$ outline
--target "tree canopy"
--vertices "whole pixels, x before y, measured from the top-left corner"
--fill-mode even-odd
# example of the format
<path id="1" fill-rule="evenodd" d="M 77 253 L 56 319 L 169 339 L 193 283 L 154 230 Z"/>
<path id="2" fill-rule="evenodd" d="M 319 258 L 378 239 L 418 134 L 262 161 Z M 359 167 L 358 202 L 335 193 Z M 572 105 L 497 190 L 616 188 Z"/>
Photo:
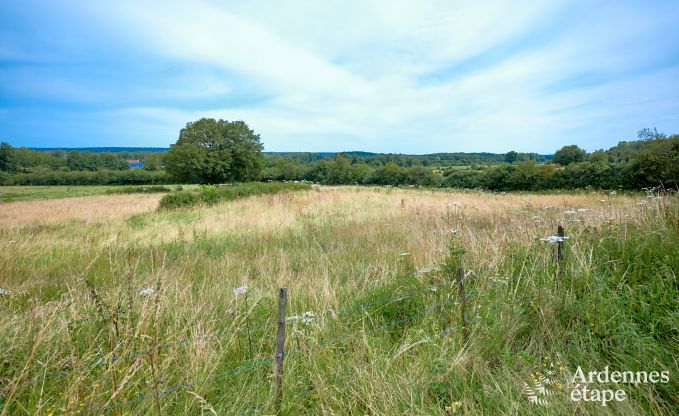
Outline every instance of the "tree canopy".
<path id="1" fill-rule="evenodd" d="M 259 136 L 242 121 L 235 121 L 217 120 L 210 118 L 203 118 L 197 121 L 187 123 L 186 127 L 181 130 L 177 141 L 164 156 L 165 169 L 170 176 L 179 182 L 216 184 L 225 182 L 254 180 L 259 178 L 264 165 L 261 152 L 263 148 Z"/>
<path id="2" fill-rule="evenodd" d="M 12 147 L 8 143 L 2 142 L 0 145 L 0 172 L 13 172 L 15 165 L 15 160 L 13 151 Z"/>
<path id="3" fill-rule="evenodd" d="M 587 155 L 586 151 L 580 148 L 576 145 L 569 145 L 563 147 L 554 154 L 552 161 L 554 163 L 564 166 L 574 163 L 578 163 L 582 162 L 586 160 Z"/>

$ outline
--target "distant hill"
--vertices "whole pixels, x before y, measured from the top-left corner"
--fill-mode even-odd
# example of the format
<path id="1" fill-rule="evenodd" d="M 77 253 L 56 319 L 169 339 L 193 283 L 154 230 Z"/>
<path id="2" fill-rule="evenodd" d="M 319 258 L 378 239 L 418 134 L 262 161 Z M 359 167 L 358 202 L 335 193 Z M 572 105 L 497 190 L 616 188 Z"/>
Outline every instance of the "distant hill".
<path id="1" fill-rule="evenodd" d="M 263 152 L 267 160 L 282 157 L 292 160 L 298 163 L 312 163 L 335 158 L 340 153 L 356 162 L 360 161 L 371 164 L 378 165 L 393 162 L 403 166 L 408 166 L 415 164 L 445 166 L 457 166 L 479 164 L 485 165 L 503 163 L 505 159 L 505 153 L 475 152 L 461 152 L 422 154 L 380 153 L 360 151 L 348 151 L 344 152 Z M 73 148 L 63 147 L 61 148 L 31 148 L 32 150 L 49 152 L 54 151 L 74 151 L 100 153 L 117 153 L 119 158 L 145 159 L 145 154 L 152 153 L 166 152 L 170 148 L 150 147 L 79 147 Z M 553 155 L 544 155 L 533 153 L 521 153 L 523 159 L 528 159 L 543 162 L 550 161 Z"/>

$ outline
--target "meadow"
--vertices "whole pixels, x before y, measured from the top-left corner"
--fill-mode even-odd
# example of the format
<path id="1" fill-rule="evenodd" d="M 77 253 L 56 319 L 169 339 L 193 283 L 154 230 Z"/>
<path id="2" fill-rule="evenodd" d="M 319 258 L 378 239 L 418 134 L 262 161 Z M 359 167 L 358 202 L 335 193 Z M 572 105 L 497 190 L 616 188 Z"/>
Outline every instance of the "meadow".
<path id="1" fill-rule="evenodd" d="M 172 189 L 168 186 L 158 186 L 132 185 L 128 186 L 110 185 L 106 186 L 86 185 L 80 186 L 0 186 L 0 202 L 7 202 L 37 200 L 44 200 L 66 198 L 101 195 L 125 193 L 161 193 L 168 192 Z"/>
<path id="2" fill-rule="evenodd" d="M 289 288 L 283 414 L 372 415 L 535 414 L 670 415 L 679 413 L 679 197 L 668 195 L 590 193 L 568 194 L 494 193 L 406 188 L 313 186 L 309 189 L 243 198 L 211 205 L 169 210 L 157 208 L 163 194 L 100 195 L 0 203 L 0 288 L 11 292 L 0 297 L 0 415 L 131 414 L 205 415 L 272 414 L 274 410 L 272 376 L 278 288 Z M 578 366 L 591 370 L 670 371 L 669 383 L 620 385 L 628 400 L 606 404 L 568 400 L 569 381 Z M 554 245 L 541 239 L 555 234 L 559 223 L 566 229 L 562 261 L 557 264 Z M 459 270 L 464 272 L 465 297 L 460 297 Z M 545 373 L 558 382 L 541 384 Z"/>

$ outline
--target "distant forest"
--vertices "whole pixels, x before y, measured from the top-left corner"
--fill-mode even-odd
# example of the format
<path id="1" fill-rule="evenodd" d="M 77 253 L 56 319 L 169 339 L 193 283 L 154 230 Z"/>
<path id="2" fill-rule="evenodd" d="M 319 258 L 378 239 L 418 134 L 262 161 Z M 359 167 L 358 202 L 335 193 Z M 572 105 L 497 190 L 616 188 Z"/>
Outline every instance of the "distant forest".
<path id="1" fill-rule="evenodd" d="M 639 132 L 638 140 L 621 142 L 609 149 L 588 153 L 575 145 L 565 146 L 551 155 L 511 152 L 505 154 L 483 153 L 439 153 L 424 155 L 382 154 L 363 152 L 324 153 L 318 152 L 262 153 L 259 179 L 266 181 L 305 181 L 333 185 L 343 184 L 475 188 L 497 191 L 562 189 L 637 189 L 660 186 L 677 189 L 679 178 L 679 135 L 667 136 L 654 130 L 644 129 Z M 177 183 L 177 179 L 164 170 L 167 148 L 123 148 L 41 149 L 15 148 L 3 142 L 0 146 L 0 184 L 9 185 L 152 184 Z M 139 160 L 144 167 L 132 169 L 127 160 Z"/>

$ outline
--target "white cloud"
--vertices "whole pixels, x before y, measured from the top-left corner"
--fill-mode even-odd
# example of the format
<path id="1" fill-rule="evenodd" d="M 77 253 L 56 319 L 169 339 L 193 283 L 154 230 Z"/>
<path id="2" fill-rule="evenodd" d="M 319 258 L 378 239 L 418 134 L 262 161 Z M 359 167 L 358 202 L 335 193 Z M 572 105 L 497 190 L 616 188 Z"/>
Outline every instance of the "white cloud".
<path id="1" fill-rule="evenodd" d="M 136 128 L 147 123 L 147 138 L 178 130 L 185 122 L 203 116 L 245 120 L 260 133 L 268 150 L 365 150 L 418 153 L 441 151 L 552 151 L 565 144 L 576 143 L 588 148 L 605 147 L 647 125 L 676 132 L 679 128 L 677 68 L 671 61 L 672 51 L 679 52 L 678 38 L 670 34 L 679 9 L 671 4 L 636 5 L 615 3 L 520 1 L 466 2 L 460 6 L 448 1 L 297 1 L 163 2 L 124 0 L 106 5 L 80 1 L 65 1 L 61 6 L 96 25 L 135 54 L 189 65 L 222 68 L 224 73 L 193 79 L 184 76 L 178 86 L 142 89 L 134 96 L 142 103 L 147 95 L 167 100 L 167 105 L 139 105 L 109 113 L 131 117 Z M 253 103 L 219 102 L 220 97 L 236 96 L 240 90 L 256 89 L 268 98 Z M 181 100 L 204 98 L 212 103 L 202 112 Z M 69 84 L 77 100 L 88 96 Z"/>

